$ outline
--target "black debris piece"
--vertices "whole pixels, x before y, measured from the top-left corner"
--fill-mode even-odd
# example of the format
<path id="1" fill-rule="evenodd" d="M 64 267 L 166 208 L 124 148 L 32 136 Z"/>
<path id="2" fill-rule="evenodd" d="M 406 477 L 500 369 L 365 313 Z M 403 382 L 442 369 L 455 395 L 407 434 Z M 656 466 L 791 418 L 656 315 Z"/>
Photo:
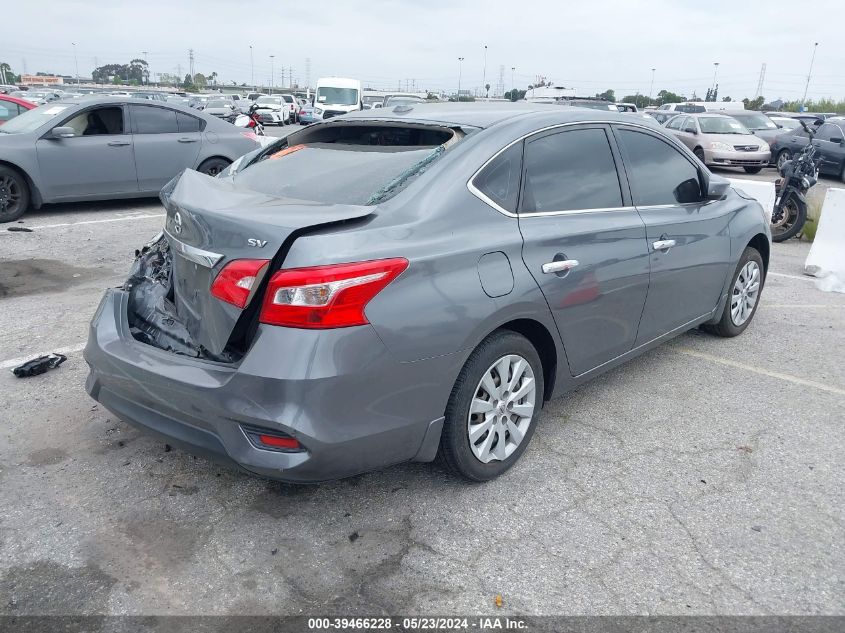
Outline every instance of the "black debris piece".
<path id="1" fill-rule="evenodd" d="M 172 448 L 169 444 L 165 444 L 164 446 L 164 450 L 165 452 L 169 452 L 173 449 Z"/>
<path id="2" fill-rule="evenodd" d="M 13 374 L 19 378 L 28 377 L 42 374 L 49 370 L 57 367 L 67 359 L 65 355 L 53 353 L 45 356 L 41 356 L 26 362 L 19 366 L 12 369 Z"/>
<path id="3" fill-rule="evenodd" d="M 348 536 L 350 542 L 354 542 L 360 537 L 359 533 L 356 531 L 351 534 Z"/>
<path id="4" fill-rule="evenodd" d="M 33 232 L 33 229 L 27 227 L 19 226 L 11 226 L 6 229 L 11 232 Z"/>

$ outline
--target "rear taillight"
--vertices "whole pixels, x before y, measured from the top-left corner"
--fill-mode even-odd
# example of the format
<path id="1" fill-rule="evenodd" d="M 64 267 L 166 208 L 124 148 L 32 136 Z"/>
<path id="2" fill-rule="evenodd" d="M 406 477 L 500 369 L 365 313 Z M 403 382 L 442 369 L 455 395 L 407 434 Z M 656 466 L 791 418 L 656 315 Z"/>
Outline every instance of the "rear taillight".
<path id="1" fill-rule="evenodd" d="M 223 268 L 212 283 L 211 294 L 221 300 L 240 308 L 244 308 L 256 287 L 264 268 L 269 264 L 269 260 L 263 260 L 242 259 L 232 261 Z"/>
<path id="2" fill-rule="evenodd" d="M 260 317 L 261 323 L 290 327 L 319 329 L 355 326 L 369 323 L 364 312 L 368 303 L 385 287 L 408 267 L 408 261 L 402 257 L 381 260 L 284 270 L 275 273 L 269 282 Z"/>
<path id="3" fill-rule="evenodd" d="M 298 440 L 286 433 L 280 431 L 246 425 L 241 425 L 243 430 L 253 445 L 257 448 L 265 450 L 289 452 L 292 451 L 301 451 L 305 450 Z"/>

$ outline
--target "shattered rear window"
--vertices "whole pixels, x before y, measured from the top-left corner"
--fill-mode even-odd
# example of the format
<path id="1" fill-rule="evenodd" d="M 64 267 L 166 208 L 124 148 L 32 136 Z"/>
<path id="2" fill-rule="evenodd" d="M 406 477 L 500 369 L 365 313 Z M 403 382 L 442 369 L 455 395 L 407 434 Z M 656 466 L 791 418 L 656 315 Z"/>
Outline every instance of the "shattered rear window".
<path id="1" fill-rule="evenodd" d="M 285 149 L 245 168 L 233 177 L 235 183 L 246 188 L 275 196 L 332 204 L 370 205 L 382 202 L 395 195 L 417 177 L 443 153 L 444 146 L 369 146 L 328 143 L 313 143 Z"/>

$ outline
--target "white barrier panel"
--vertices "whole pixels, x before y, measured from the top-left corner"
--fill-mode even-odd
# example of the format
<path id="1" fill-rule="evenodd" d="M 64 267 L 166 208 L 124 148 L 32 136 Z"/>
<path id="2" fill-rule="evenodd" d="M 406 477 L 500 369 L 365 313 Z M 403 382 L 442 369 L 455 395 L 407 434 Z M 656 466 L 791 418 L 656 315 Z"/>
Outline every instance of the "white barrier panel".
<path id="1" fill-rule="evenodd" d="M 845 292 L 845 188 L 830 188 L 826 193 L 814 240 L 805 263 L 805 274 L 817 277 L 816 286 L 823 291 Z"/>
<path id="2" fill-rule="evenodd" d="M 768 218 L 770 217 L 775 205 L 776 192 L 774 183 L 746 179 L 732 178 L 728 178 L 734 188 L 742 191 L 757 200 L 761 205 Z"/>

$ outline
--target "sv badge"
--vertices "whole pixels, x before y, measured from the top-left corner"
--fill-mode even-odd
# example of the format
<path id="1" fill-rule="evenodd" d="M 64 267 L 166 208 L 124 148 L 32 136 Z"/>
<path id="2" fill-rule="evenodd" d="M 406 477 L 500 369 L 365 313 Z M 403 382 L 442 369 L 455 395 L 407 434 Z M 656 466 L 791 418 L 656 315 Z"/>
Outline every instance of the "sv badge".
<path id="1" fill-rule="evenodd" d="M 254 238 L 249 238 L 247 241 L 248 246 L 262 248 L 267 244 L 267 240 L 261 240 Z"/>

